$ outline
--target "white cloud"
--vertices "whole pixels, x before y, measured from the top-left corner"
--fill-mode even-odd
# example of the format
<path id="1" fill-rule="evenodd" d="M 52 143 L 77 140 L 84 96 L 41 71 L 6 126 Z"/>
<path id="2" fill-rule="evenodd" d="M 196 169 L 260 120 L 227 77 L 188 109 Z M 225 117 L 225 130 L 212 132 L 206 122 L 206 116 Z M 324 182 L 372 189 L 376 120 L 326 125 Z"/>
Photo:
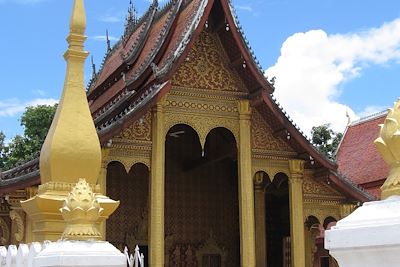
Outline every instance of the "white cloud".
<path id="1" fill-rule="evenodd" d="M 106 41 L 106 37 L 107 39 L 106 35 L 98 35 L 94 36 L 91 38 L 97 41 Z M 116 37 L 114 36 L 110 36 L 109 34 L 109 40 L 112 41 L 117 41 L 120 40 Z"/>
<path id="2" fill-rule="evenodd" d="M 251 6 L 241 5 L 235 5 L 235 7 L 237 10 L 241 10 L 245 11 L 252 12 L 254 11 L 252 7 Z"/>
<path id="3" fill-rule="evenodd" d="M 388 109 L 390 107 L 388 106 L 379 106 L 371 105 L 373 106 L 368 106 L 366 107 L 361 111 L 357 113 L 358 116 L 362 118 L 374 114 L 379 113 Z"/>
<path id="4" fill-rule="evenodd" d="M 122 14 L 116 15 L 112 15 L 108 14 L 103 16 L 102 16 L 97 19 L 100 21 L 110 23 L 117 23 L 122 21 L 124 17 Z"/>
<path id="5" fill-rule="evenodd" d="M 58 102 L 58 100 L 50 98 L 39 98 L 28 101 L 22 101 L 16 98 L 12 98 L 10 99 L 0 100 L 0 117 L 11 117 L 23 112 L 24 111 L 26 107 L 30 106 L 45 105 L 53 105 Z"/>
<path id="6" fill-rule="evenodd" d="M 305 132 L 309 133 L 312 126 L 328 123 L 337 131 L 342 131 L 346 124 L 346 109 L 354 119 L 382 110 L 386 107 L 368 107 L 357 115 L 347 106 L 338 102 L 337 98 L 341 93 L 340 85 L 349 80 L 360 76 L 363 70 L 370 65 L 381 65 L 391 63 L 398 64 L 400 60 L 400 18 L 379 27 L 356 33 L 329 35 L 322 30 L 314 30 L 303 33 L 297 33 L 289 37 L 282 46 L 280 56 L 274 66 L 266 70 L 266 75 L 270 77 L 277 76 L 275 95 L 278 100 L 294 120 Z"/>

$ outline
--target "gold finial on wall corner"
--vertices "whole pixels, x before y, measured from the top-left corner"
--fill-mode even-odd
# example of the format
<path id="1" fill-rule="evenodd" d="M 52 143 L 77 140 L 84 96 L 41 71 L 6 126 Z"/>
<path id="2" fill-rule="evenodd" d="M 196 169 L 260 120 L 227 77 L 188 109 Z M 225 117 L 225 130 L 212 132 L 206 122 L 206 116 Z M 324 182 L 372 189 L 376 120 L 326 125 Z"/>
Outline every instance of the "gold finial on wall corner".
<path id="1" fill-rule="evenodd" d="M 391 196 L 396 195 L 400 195 L 400 98 L 394 105 L 394 107 L 389 109 L 388 114 L 383 124 L 381 126 L 380 135 L 374 142 L 377 148 L 385 162 L 390 165 L 390 172 L 388 177 L 385 182 L 381 188 L 381 198 L 384 199 Z"/>
<path id="2" fill-rule="evenodd" d="M 350 116 L 349 111 L 347 108 L 346 111 L 347 125 L 345 126 L 349 127 L 352 123 L 352 120 Z"/>
<path id="3" fill-rule="evenodd" d="M 100 205 L 93 192 L 91 186 L 87 183 L 85 179 L 80 179 L 78 183 L 72 189 L 64 203 L 63 208 L 60 209 L 62 215 L 66 223 L 65 229 L 62 235 L 62 239 L 75 240 L 101 240 L 101 235 L 95 224 L 99 218 L 103 210 Z"/>

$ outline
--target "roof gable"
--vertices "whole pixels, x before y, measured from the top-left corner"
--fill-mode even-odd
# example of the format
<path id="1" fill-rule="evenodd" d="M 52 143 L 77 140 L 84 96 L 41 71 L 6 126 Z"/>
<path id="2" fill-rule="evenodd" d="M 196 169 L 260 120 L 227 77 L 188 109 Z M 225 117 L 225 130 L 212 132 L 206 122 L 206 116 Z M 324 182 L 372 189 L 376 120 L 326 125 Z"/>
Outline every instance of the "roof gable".
<path id="1" fill-rule="evenodd" d="M 221 44 L 217 34 L 215 33 L 204 30 L 200 35 L 197 41 L 187 55 L 185 61 L 171 78 L 171 82 L 173 86 L 177 86 L 212 90 L 229 91 L 247 91 L 242 81 L 238 76 L 236 72 L 230 68 L 228 58 Z"/>

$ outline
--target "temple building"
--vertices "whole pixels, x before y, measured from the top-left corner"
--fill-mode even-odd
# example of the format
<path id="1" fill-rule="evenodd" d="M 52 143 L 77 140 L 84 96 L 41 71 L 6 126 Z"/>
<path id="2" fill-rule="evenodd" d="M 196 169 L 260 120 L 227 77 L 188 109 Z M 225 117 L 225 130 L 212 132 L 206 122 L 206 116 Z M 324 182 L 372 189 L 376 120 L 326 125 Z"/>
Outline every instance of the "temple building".
<path id="1" fill-rule="evenodd" d="M 350 179 L 378 199 L 380 198 L 380 188 L 388 177 L 390 169 L 379 154 L 377 149 L 373 142 L 378 137 L 380 129 L 379 125 L 383 124 L 388 113 L 385 111 L 361 119 L 348 124 L 344 133 L 343 138 L 337 150 L 336 155 L 338 167 L 338 172 Z"/>
<path id="2" fill-rule="evenodd" d="M 321 243 L 325 229 L 354 210 L 361 203 L 375 198 L 339 172 L 337 164 L 319 153 L 275 99 L 273 82 L 266 79 L 245 37 L 229 0 L 173 0 L 162 7 L 154 0 L 145 14 L 138 20 L 130 7 L 124 34 L 113 47 L 109 46 L 102 66 L 88 86 L 87 98 L 101 144 L 102 166 L 94 190 L 120 202 L 120 206 L 108 220 L 99 222 L 104 238 L 118 247 L 140 245 L 150 266 L 256 267 L 329 267 L 336 266 Z M 24 213 L 20 202 L 36 196 L 50 197 L 55 194 L 66 195 L 70 190 L 71 184 L 44 180 L 39 171 L 39 158 L 1 174 L 0 187 L 0 242 L 4 244 L 59 239 L 63 228 L 61 215 L 58 211 L 61 200 L 54 201 L 51 207 L 41 206 L 39 200 L 33 204 L 30 214 Z"/>

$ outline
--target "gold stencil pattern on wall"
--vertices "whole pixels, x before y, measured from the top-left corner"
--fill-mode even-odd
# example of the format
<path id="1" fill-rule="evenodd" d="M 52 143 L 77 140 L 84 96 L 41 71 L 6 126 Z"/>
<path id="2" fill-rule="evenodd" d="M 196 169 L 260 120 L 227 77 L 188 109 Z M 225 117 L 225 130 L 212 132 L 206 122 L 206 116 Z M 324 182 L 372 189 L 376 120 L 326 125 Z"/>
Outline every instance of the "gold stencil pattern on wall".
<path id="1" fill-rule="evenodd" d="M 303 190 L 304 194 L 320 196 L 340 196 L 342 195 L 322 182 L 317 182 L 312 179 L 312 178 L 305 176 L 304 179 L 303 186 Z"/>
<path id="2" fill-rule="evenodd" d="M 269 125 L 265 121 L 257 110 L 254 110 L 252 113 L 251 129 L 252 137 L 252 148 L 255 149 L 274 151 L 293 151 L 293 149 L 286 143 L 278 137 L 273 137 L 273 131 Z"/>
<path id="3" fill-rule="evenodd" d="M 144 212 L 144 208 L 148 207 L 149 172 L 146 166 L 142 164 L 137 164 L 132 167 L 128 173 L 125 171 L 125 167 L 119 162 L 111 162 L 107 168 L 107 194 L 116 199 L 120 200 L 120 206 L 110 217 L 107 221 L 106 228 L 106 235 L 107 240 L 119 248 L 123 248 L 126 242 L 126 236 L 137 236 L 141 233 L 138 233 L 138 228 L 142 221 L 148 219 L 143 217 L 143 213 L 147 218 L 147 212 Z"/>
<path id="4" fill-rule="evenodd" d="M 172 84 L 176 86 L 184 86 L 192 88 L 197 88 L 214 90 L 235 91 L 243 91 L 244 86 L 242 82 L 229 67 L 228 59 L 224 52 L 217 35 L 206 31 L 203 31 L 200 35 L 198 40 L 189 53 L 185 61 L 172 79 Z"/>
<path id="5" fill-rule="evenodd" d="M 151 112 L 147 112 L 142 118 L 136 121 L 131 125 L 123 130 L 121 134 L 117 138 L 130 140 L 134 140 L 151 141 Z"/>

